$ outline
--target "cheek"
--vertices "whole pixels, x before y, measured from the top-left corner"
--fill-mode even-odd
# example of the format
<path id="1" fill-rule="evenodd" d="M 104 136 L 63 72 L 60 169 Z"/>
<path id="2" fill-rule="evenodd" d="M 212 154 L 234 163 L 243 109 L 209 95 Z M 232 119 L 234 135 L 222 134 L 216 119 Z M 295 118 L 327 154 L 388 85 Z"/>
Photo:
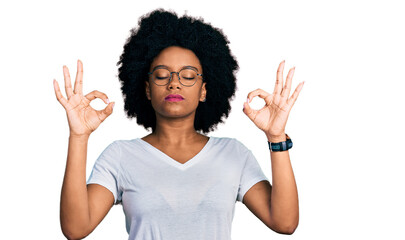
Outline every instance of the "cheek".
<path id="1" fill-rule="evenodd" d="M 160 104 L 161 104 L 162 94 L 160 94 L 158 90 L 157 92 L 156 90 L 152 88 L 150 91 L 150 100 L 153 107 L 154 108 Z"/>
<path id="2" fill-rule="evenodd" d="M 158 88 L 155 84 L 151 85 L 153 84 L 149 85 L 149 96 L 151 100 L 152 100 L 161 95 L 162 93 L 162 89 Z"/>

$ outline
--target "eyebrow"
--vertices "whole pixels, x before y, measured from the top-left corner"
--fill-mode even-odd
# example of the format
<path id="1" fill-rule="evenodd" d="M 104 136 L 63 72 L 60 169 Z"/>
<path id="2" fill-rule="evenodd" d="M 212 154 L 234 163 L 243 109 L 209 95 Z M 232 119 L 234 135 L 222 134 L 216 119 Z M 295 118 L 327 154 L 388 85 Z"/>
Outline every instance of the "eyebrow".
<path id="1" fill-rule="evenodd" d="M 159 66 L 155 66 L 152 70 L 152 72 L 156 69 L 162 68 L 170 70 L 169 69 L 169 67 L 165 65 L 157 65 Z M 196 70 L 198 72 L 199 72 L 198 68 L 195 68 L 197 67 L 186 65 L 188 66 L 184 66 L 179 70 L 187 69 L 191 69 L 189 68 Z"/>

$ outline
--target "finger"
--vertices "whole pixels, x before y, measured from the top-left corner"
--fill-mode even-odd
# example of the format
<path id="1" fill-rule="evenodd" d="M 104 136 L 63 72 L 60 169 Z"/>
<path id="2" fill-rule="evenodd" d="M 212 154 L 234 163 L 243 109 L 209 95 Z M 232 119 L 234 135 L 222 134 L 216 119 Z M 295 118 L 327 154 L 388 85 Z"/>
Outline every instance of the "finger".
<path id="1" fill-rule="evenodd" d="M 277 72 L 276 82 L 275 87 L 273 93 L 275 95 L 280 94 L 282 89 L 283 83 L 283 69 L 284 71 L 285 60 L 283 60 L 279 65 Z"/>
<path id="2" fill-rule="evenodd" d="M 75 93 L 82 95 L 83 77 L 83 66 L 81 61 L 79 59 L 77 62 L 77 72 L 75 81 L 74 92 Z"/>
<path id="3" fill-rule="evenodd" d="M 97 98 L 99 98 L 103 100 L 106 104 L 110 103 L 110 102 L 106 94 L 96 90 L 93 91 L 89 93 L 85 96 L 89 101 L 91 101 Z"/>
<path id="4" fill-rule="evenodd" d="M 65 83 L 65 89 L 67 96 L 68 99 L 70 99 L 70 98 L 73 94 L 73 92 L 71 82 L 69 71 L 67 67 L 65 66 L 63 66 L 64 79 Z"/>
<path id="5" fill-rule="evenodd" d="M 114 105 L 115 105 L 115 102 L 112 102 L 110 103 L 102 110 L 97 111 L 97 113 L 99 117 L 99 119 L 103 122 L 108 116 L 112 114 Z"/>
<path id="6" fill-rule="evenodd" d="M 289 97 L 291 88 L 292 80 L 295 70 L 295 67 L 291 69 L 290 70 L 287 76 L 286 82 L 283 89 L 281 93 L 281 97 L 286 98 L 288 98 Z"/>
<path id="7" fill-rule="evenodd" d="M 291 109 L 295 102 L 299 94 L 302 89 L 305 82 L 301 82 L 296 88 L 293 94 L 290 99 L 287 100 L 287 104 L 288 104 L 290 109 Z"/>
<path id="8" fill-rule="evenodd" d="M 254 97 L 258 96 L 264 100 L 266 104 L 266 105 L 270 105 L 272 103 L 273 95 L 274 94 L 270 94 L 265 91 L 261 89 L 257 89 L 249 93 L 247 99 L 248 97 L 248 103 L 251 102 Z"/>
<path id="9" fill-rule="evenodd" d="M 257 113 L 257 110 L 252 109 L 249 105 L 248 102 L 244 102 L 243 112 L 248 116 L 250 120 L 254 121 L 255 117 Z"/>
<path id="10" fill-rule="evenodd" d="M 54 78 L 53 82 L 55 93 L 57 99 L 61 104 L 65 109 L 66 107 L 67 101 L 63 96 L 61 92 L 57 81 Z"/>

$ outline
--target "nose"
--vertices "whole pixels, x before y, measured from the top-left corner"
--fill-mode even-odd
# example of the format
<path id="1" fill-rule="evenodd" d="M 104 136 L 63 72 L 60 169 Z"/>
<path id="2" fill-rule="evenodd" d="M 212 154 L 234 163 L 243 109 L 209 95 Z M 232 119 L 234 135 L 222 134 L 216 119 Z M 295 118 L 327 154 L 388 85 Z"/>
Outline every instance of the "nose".
<path id="1" fill-rule="evenodd" d="M 176 72 L 171 72 L 171 77 L 170 81 L 168 85 L 168 88 L 171 89 L 175 88 L 180 89 L 181 87 L 180 78 L 178 73 Z M 177 80 L 174 79 L 177 78 Z"/>

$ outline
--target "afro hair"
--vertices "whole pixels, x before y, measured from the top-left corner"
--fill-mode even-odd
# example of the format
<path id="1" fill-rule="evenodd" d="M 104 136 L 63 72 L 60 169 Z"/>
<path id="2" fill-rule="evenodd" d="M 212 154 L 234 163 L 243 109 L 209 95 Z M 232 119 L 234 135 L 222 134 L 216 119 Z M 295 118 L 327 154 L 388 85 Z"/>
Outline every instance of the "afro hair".
<path id="1" fill-rule="evenodd" d="M 228 39 L 223 33 L 221 29 L 215 28 L 203 20 L 187 16 L 178 17 L 176 13 L 158 9 L 141 17 L 139 21 L 139 27 L 131 29 L 131 34 L 125 43 L 123 52 L 117 64 L 119 81 L 121 82 L 121 90 L 124 97 L 124 109 L 129 118 L 136 117 L 138 124 L 142 125 L 147 129 L 151 128 L 154 132 L 156 125 L 156 119 L 155 112 L 145 93 L 145 83 L 148 79 L 149 68 L 154 58 L 164 49 L 171 46 L 178 46 L 193 51 L 200 61 L 204 74 L 203 80 L 206 84 L 207 93 L 205 102 L 200 102 L 196 110 L 194 125 L 195 130 L 207 133 L 215 129 L 218 123 L 222 123 L 223 119 L 227 118 L 231 109 L 230 102 L 235 95 L 236 85 L 236 72 L 239 68 L 236 60 L 230 52 Z"/>

